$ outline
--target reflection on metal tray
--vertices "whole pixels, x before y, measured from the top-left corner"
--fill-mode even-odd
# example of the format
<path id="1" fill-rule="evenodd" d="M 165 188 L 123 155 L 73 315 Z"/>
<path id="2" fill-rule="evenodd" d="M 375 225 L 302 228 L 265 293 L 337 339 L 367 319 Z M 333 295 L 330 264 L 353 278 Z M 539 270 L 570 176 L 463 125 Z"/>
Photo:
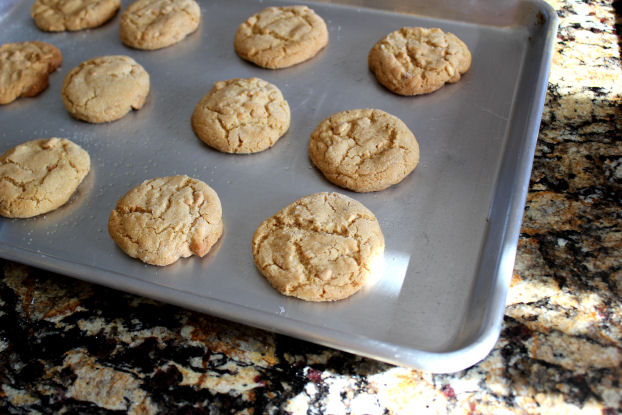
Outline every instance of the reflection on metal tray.
<path id="1" fill-rule="evenodd" d="M 60 47 L 65 61 L 50 77 L 50 87 L 37 98 L 20 99 L 0 109 L 0 152 L 29 139 L 57 136 L 70 138 L 91 153 L 92 171 L 68 205 L 42 216 L 24 220 L 0 219 L 0 256 L 57 272 L 378 359 L 437 372 L 458 371 L 484 358 L 497 340 L 510 279 L 543 101 L 556 19 L 553 10 L 541 1 L 470 1 L 467 9 L 456 1 L 350 1 L 308 4 L 326 20 L 331 37 L 328 47 L 311 60 L 284 70 L 264 70 L 239 59 L 232 47 L 236 27 L 250 15 L 269 5 L 287 4 L 282 1 L 201 1 L 203 19 L 199 30 L 177 45 L 156 51 L 139 51 L 122 46 L 118 36 L 119 15 L 100 28 L 79 32 L 41 33 L 29 17 L 30 1 L 18 1 L 2 10 L 0 42 L 42 40 Z M 357 199 L 376 214 L 386 238 L 385 268 L 380 280 L 347 300 L 333 303 L 309 303 L 279 295 L 255 269 L 249 243 L 258 224 L 295 199 L 319 191 L 338 191 Z M 144 179 L 182 173 L 205 181 L 219 193 L 224 207 L 225 235 L 206 258 L 187 258 L 165 268 L 147 266 L 124 255 L 107 235 L 107 218 L 119 197 Z M 401 184 L 381 192 L 358 194 L 334 187 L 313 168 L 307 156 L 308 137 L 317 124 L 331 114 L 349 108 L 375 107 L 400 117 L 415 134 L 421 146 L 421 163 Z M 291 128 L 272 149 L 253 155 L 228 155 L 210 149 L 196 138 L 188 121 L 196 104 L 218 79 L 257 76 L 279 86 L 292 109 Z M 398 97 L 380 86 L 367 68 L 367 52 L 384 35 L 403 26 L 435 26 L 458 35 L 470 47 L 474 63 L 461 81 L 426 96 Z M 84 60 L 107 54 L 129 54 L 150 72 L 152 88 L 145 107 L 115 122 L 98 126 L 71 119 L 61 102 L 60 91 L 63 75 Z"/>

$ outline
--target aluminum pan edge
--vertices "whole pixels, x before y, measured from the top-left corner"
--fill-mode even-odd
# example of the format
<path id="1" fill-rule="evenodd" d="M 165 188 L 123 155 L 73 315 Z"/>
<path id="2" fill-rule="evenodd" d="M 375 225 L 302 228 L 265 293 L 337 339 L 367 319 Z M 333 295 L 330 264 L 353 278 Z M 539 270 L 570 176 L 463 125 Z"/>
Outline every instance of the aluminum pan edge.
<path id="1" fill-rule="evenodd" d="M 464 369 L 484 358 L 494 346 L 499 336 L 504 314 L 505 304 L 514 266 L 523 213 L 529 186 L 529 182 L 547 88 L 554 42 L 556 37 L 558 22 L 556 11 L 546 2 L 539 0 L 525 2 L 537 11 L 535 25 L 540 25 L 544 34 L 525 57 L 526 61 L 534 54 L 538 54 L 538 66 L 532 73 L 523 71 L 516 102 L 526 102 L 532 104 L 513 108 L 509 142 L 503 158 L 502 170 L 498 177 L 510 177 L 514 180 L 509 183 L 500 181 L 496 183 L 496 189 L 490 212 L 490 223 L 499 223 L 496 228 L 488 227 L 484 252 L 491 246 L 501 246 L 500 253 L 494 264 L 481 264 L 480 272 L 488 270 L 497 274 L 490 287 L 475 286 L 472 292 L 469 316 L 476 314 L 478 309 L 484 310 L 481 317 L 480 330 L 474 338 L 460 338 L 456 343 L 464 346 L 460 349 L 446 353 L 436 354 L 432 358 L 446 358 L 455 362 Z M 434 366 L 435 370 L 445 367 L 449 370 L 440 369 L 440 372 L 453 372 L 456 366 L 436 360 Z M 514 136 L 526 125 L 527 129 L 524 133 L 524 145 L 520 146 Z M 484 356 L 474 361 L 467 357 L 473 357 L 485 350 Z M 470 332 L 464 328 L 474 322 L 464 322 L 462 332 Z M 471 363 L 457 363 L 463 357 Z M 504 171 L 514 171 L 514 175 L 504 173 Z M 533 100 L 520 99 L 521 95 Z M 483 303 L 492 307 L 482 307 Z M 478 282 L 485 281 L 480 278 Z"/>

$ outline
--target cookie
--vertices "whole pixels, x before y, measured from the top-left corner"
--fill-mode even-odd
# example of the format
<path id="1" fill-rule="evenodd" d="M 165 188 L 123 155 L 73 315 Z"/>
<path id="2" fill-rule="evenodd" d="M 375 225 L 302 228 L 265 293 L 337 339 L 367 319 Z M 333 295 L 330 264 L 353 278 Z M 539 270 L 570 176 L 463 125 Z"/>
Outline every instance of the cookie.
<path id="1" fill-rule="evenodd" d="M 399 118 L 378 109 L 354 109 L 334 114 L 319 124 L 311 135 L 308 148 L 310 159 L 329 181 L 339 186 L 359 192 L 379 191 L 398 183 L 414 170 L 420 158 L 418 142 L 412 132 Z"/>
<path id="2" fill-rule="evenodd" d="M 121 7 L 121 0 L 35 0 L 31 8 L 31 15 L 34 20 L 36 25 L 42 30 L 55 32 L 66 31 L 76 31 L 100 26 L 112 18 Z"/>
<path id="3" fill-rule="evenodd" d="M 233 153 L 252 153 L 262 151 L 272 146 L 289 129 L 290 119 L 290 109 L 280 90 L 274 85 L 258 78 L 241 79 L 237 78 L 229 80 L 216 82 L 211 89 L 200 101 L 195 108 L 191 118 L 191 124 L 194 131 L 201 140 L 210 146 L 222 152 Z"/>
<path id="4" fill-rule="evenodd" d="M 37 41 L 29 42 L 7 43 L 0 46 L 0 104 L 7 104 L 20 97 L 30 97 L 36 95 L 48 87 L 48 75 L 57 69 L 62 62 L 62 55 L 59 49 L 50 44 Z"/>
<path id="5" fill-rule="evenodd" d="M 148 179 L 131 190 L 120 199 L 109 217 L 108 229 L 111 237 L 124 252 L 133 258 L 137 258 L 148 264 L 163 266 L 171 264 L 183 257 L 188 257 L 192 255 L 205 256 L 223 233 L 222 209 L 219 198 L 215 191 L 202 181 L 183 175 Z"/>
<path id="6" fill-rule="evenodd" d="M 344 299 L 354 294 L 362 287 L 373 272 L 377 272 L 384 252 L 384 238 L 376 216 L 358 201 L 338 193 L 316 193 L 297 200 L 263 222 L 255 231 L 252 241 L 252 252 L 256 266 L 274 288 L 284 295 L 292 296 L 309 301 L 331 301 Z"/>
<path id="7" fill-rule="evenodd" d="M 446 33 L 438 28 L 404 27 L 389 34 L 376 43 L 371 49 L 368 56 L 368 63 L 371 70 L 381 84 L 394 93 L 402 95 L 410 95 L 426 94 L 437 90 L 447 83 L 455 83 L 460 79 L 462 74 L 469 70 L 471 62 L 471 55 L 465 43 L 451 33 Z"/>
<path id="8" fill-rule="evenodd" d="M 50 138 L 29 141 L 21 144 L 5 152 L 0 158 L 0 215 L 11 218 L 28 218 L 55 210 L 66 203 L 90 170 L 90 158 L 88 153 L 78 145 L 65 138 Z"/>
<path id="9" fill-rule="evenodd" d="M 201 9 L 195 0 L 137 0 L 128 7 L 122 14 L 119 33 L 122 42 L 127 46 L 138 49 L 151 50 L 167 47 L 179 42 L 198 28 L 201 18 Z"/>
<path id="10" fill-rule="evenodd" d="M 124 116 L 132 109 L 137 110 L 142 107 L 149 92 L 150 84 L 150 78 L 145 69 L 130 57 L 119 55 L 109 55 L 95 58 L 84 62 L 74 68 L 65 76 L 61 92 L 64 105 L 71 115 L 78 119 L 93 123 L 101 123 L 116 120 Z"/>
<path id="11" fill-rule="evenodd" d="M 259 66 L 272 69 L 289 67 L 307 60 L 313 57 L 328 44 L 329 36 L 324 20 L 311 9 L 306 6 L 291 6 L 287 7 L 269 7 L 250 17 L 238 27 L 234 40 L 234 49 L 240 57 L 254 63 Z"/>

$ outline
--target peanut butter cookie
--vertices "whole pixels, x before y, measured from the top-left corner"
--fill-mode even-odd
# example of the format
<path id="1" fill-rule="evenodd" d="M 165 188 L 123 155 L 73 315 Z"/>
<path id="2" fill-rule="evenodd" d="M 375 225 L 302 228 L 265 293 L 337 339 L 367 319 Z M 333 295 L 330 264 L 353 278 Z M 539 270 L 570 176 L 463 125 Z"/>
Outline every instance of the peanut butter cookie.
<path id="1" fill-rule="evenodd" d="M 112 18 L 121 7 L 121 0 L 35 0 L 31 8 L 31 15 L 37 25 L 41 30 L 57 32 L 62 31 L 76 31 L 100 26 Z"/>
<path id="2" fill-rule="evenodd" d="M 119 33 L 122 42 L 126 45 L 137 49 L 152 50 L 167 47 L 179 42 L 198 28 L 201 18 L 201 9 L 195 0 L 137 0 L 128 7 L 122 14 Z"/>
<path id="3" fill-rule="evenodd" d="M 102 123 L 116 120 L 124 116 L 132 109 L 137 110 L 142 107 L 149 92 L 150 84 L 149 76 L 145 69 L 130 57 L 119 55 L 112 55 L 99 57 L 86 61 L 73 69 L 65 76 L 61 91 L 64 104 L 67 110 L 76 118 L 93 123 Z"/>
<path id="4" fill-rule="evenodd" d="M 239 56 L 259 66 L 272 69 L 288 67 L 305 61 L 313 57 L 328 44 L 329 36 L 324 20 L 311 9 L 306 6 L 290 6 L 288 7 L 269 7 L 250 17 L 238 28 L 234 41 L 234 47 Z"/>
<path id="5" fill-rule="evenodd" d="M 126 254 L 149 264 L 163 266 L 173 263 L 180 258 L 195 255 L 203 257 L 219 239 L 223 231 L 222 210 L 220 201 L 215 191 L 202 181 L 182 175 L 147 180 L 131 190 L 119 200 L 109 219 L 108 227 L 110 236 Z"/>
<path id="6" fill-rule="evenodd" d="M 292 296 L 309 301 L 332 301 L 346 298 L 357 292 L 364 284 L 373 271 L 379 271 L 376 265 L 380 264 L 384 251 L 384 238 L 377 220 L 371 211 L 355 200 L 337 193 L 316 193 L 297 200 L 263 222 L 257 229 L 252 240 L 252 250 L 256 266 L 274 288 L 284 295 Z"/>
<path id="7" fill-rule="evenodd" d="M 467 72 L 471 64 L 471 55 L 465 43 L 451 33 L 446 33 L 438 28 L 404 27 L 387 35 L 379 41 L 371 48 L 368 58 L 368 65 L 380 83 L 392 92 L 402 95 L 414 95 L 430 93 L 439 89 L 446 83 L 455 83 L 461 78 L 461 74 Z"/>
<path id="8" fill-rule="evenodd" d="M 355 109 L 334 114 L 319 124 L 311 135 L 308 149 L 309 157 L 328 180 L 339 186 L 359 192 L 379 191 L 397 183 L 413 171 L 419 160 L 419 146 L 412 132 L 399 118 L 378 109 Z"/>
<path id="9" fill-rule="evenodd" d="M 289 129 L 290 119 L 290 109 L 280 90 L 274 85 L 258 78 L 236 79 L 216 82 L 212 88 L 200 101 L 195 108 L 191 118 L 191 124 L 194 131 L 201 140 L 210 146 L 222 152 L 233 153 L 252 153 L 262 151 L 272 146 Z"/>
<path id="10" fill-rule="evenodd" d="M 47 87 L 49 74 L 57 69 L 62 62 L 62 55 L 59 49 L 50 44 L 37 41 L 29 42 L 7 43 L 0 46 L 0 104 L 7 104 L 20 97 L 29 97 L 37 95 Z"/>
<path id="11" fill-rule="evenodd" d="M 87 152 L 70 140 L 63 138 L 50 138 L 34 140 L 23 143 L 4 153 L 0 158 L 0 215 L 11 218 L 26 218 L 49 212 L 56 209 L 66 203 L 90 170 L 90 158 Z"/>

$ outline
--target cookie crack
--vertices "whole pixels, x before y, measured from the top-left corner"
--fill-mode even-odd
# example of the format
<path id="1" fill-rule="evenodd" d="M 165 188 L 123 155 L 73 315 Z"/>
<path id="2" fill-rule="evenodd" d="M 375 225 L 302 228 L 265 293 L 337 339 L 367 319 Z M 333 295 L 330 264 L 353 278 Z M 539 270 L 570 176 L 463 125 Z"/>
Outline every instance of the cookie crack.
<path id="1" fill-rule="evenodd" d="M 359 220 L 365 220 L 372 221 L 376 218 L 374 218 L 370 216 L 364 215 L 360 213 L 358 213 L 348 220 L 347 225 L 349 227 L 355 222 Z"/>
<path id="2" fill-rule="evenodd" d="M 399 131 L 388 122 L 384 122 L 381 126 L 376 128 L 381 131 L 388 130 L 388 132 L 382 134 L 386 139 L 378 141 L 375 145 L 373 149 L 363 149 L 360 143 L 364 139 L 352 132 L 356 124 L 368 119 L 371 124 L 378 124 L 382 122 L 378 114 L 373 113 L 369 116 L 359 117 L 348 121 L 342 124 L 347 124 L 347 128 L 341 128 L 341 126 L 332 124 L 329 127 L 329 131 L 333 131 L 339 127 L 339 133 L 331 133 L 324 136 L 323 140 L 325 147 L 323 154 L 324 160 L 327 160 L 332 148 L 344 140 L 351 140 L 352 142 L 346 151 L 341 154 L 339 160 L 335 163 L 337 167 L 337 175 L 354 179 L 355 177 L 374 175 L 385 172 L 392 167 L 387 165 L 383 170 L 376 169 L 372 172 L 365 174 L 361 172 L 362 165 L 368 160 L 372 159 L 381 158 L 388 152 L 397 149 L 401 150 L 406 153 L 411 152 L 408 148 L 398 143 L 399 137 Z"/>
<path id="3" fill-rule="evenodd" d="M 186 232 L 188 239 L 192 238 L 196 232 L 197 223 L 203 219 L 201 216 L 197 216 L 195 217 L 194 217 L 188 228 L 188 232 Z"/>
<path id="4" fill-rule="evenodd" d="M 180 234 L 186 236 L 189 234 L 188 229 L 187 229 L 182 225 L 181 229 L 178 231 L 176 226 L 174 225 L 176 224 L 167 224 L 166 226 L 162 227 L 158 227 L 154 226 L 150 228 L 153 230 L 154 234 L 158 236 L 170 230 L 173 234 L 174 235 L 178 235 Z M 157 241 L 161 242 L 161 239 Z"/>
<path id="5" fill-rule="evenodd" d="M 269 141 L 273 142 L 275 138 L 279 138 L 277 133 L 280 128 L 280 124 L 275 121 L 271 122 L 266 117 L 260 118 L 250 118 L 239 122 L 232 128 L 228 128 L 220 115 L 226 115 L 219 112 L 216 118 L 220 127 L 223 131 L 225 135 L 225 139 L 232 147 L 231 134 L 232 130 L 252 126 L 267 127 L 275 131 L 275 134 L 270 134 Z M 239 149 L 245 144 L 244 136 L 238 134 L 236 148 Z"/>
<path id="6" fill-rule="evenodd" d="M 167 212 L 168 212 L 171 207 L 176 194 L 180 192 L 180 190 L 188 186 L 190 180 L 187 176 L 182 183 L 176 185 L 173 190 L 172 194 L 166 200 L 166 204 L 162 212 L 158 217 L 160 218 Z M 161 195 L 161 188 L 158 188 L 157 191 L 158 195 Z M 155 189 L 152 182 L 151 184 L 150 189 Z M 168 181 L 167 180 L 166 184 L 170 183 L 172 179 Z"/>
<path id="7" fill-rule="evenodd" d="M 66 162 L 71 168 L 74 173 L 74 174 L 78 175 L 82 170 L 79 166 L 76 165 L 74 161 L 69 158 L 65 155 L 61 156 L 63 157 L 62 160 Z"/>
<path id="8" fill-rule="evenodd" d="M 42 6 L 46 6 L 44 8 L 40 8 L 38 13 L 35 14 L 35 16 L 39 16 L 44 15 L 46 14 L 47 10 L 51 10 L 57 14 L 53 17 L 57 18 L 61 18 L 63 26 L 65 26 L 66 22 L 66 18 L 64 13 L 63 12 L 61 7 L 62 7 L 61 3 L 54 3 L 50 4 L 46 4 Z"/>
<path id="9" fill-rule="evenodd" d="M 99 97 L 99 95 L 97 89 L 95 89 L 91 95 L 87 97 L 85 101 L 79 105 L 85 111 L 91 102 Z"/>
<path id="10" fill-rule="evenodd" d="M 31 180 L 20 182 L 11 177 L 7 175 L 3 175 L 2 179 L 7 181 L 18 187 L 19 187 L 23 190 L 25 190 L 34 183 L 37 185 L 41 185 L 55 168 L 57 168 L 62 161 L 66 161 L 70 164 L 68 159 L 61 154 L 59 160 L 55 164 L 47 166 L 45 170 L 46 173 L 37 180 L 37 178 L 34 178 Z M 20 170 L 25 171 L 33 175 L 37 175 L 35 171 L 22 164 L 10 159 L 6 159 L 5 165 L 11 164 L 19 168 Z"/>
<path id="11" fill-rule="evenodd" d="M 216 118 L 221 128 L 224 132 L 226 141 L 229 142 L 230 131 L 226 126 L 224 122 L 225 121 L 221 119 L 221 115 L 225 115 L 217 111 L 218 116 L 217 114 Z"/>
<path id="12" fill-rule="evenodd" d="M 313 29 L 314 25 L 313 26 L 313 21 L 311 20 L 311 16 L 304 14 L 300 13 L 296 15 L 309 27 L 309 29 Z M 310 30 L 309 33 L 314 33 L 312 32 L 314 31 Z"/>
<path id="13" fill-rule="evenodd" d="M 274 230 L 276 226 L 271 226 L 267 224 L 266 223 L 266 227 L 272 228 L 262 234 L 260 234 L 260 239 L 255 242 L 253 246 L 255 253 L 258 253 L 263 245 L 266 241 L 266 240 L 270 238 L 271 234 Z M 274 264 L 274 261 L 271 262 L 273 263 L 269 263 L 264 266 L 262 264 L 261 268 L 264 269 L 271 265 L 271 264 L 275 265 L 277 265 L 280 269 L 285 270 L 277 264 Z M 256 255 L 255 258 L 257 258 Z"/>
<path id="14" fill-rule="evenodd" d="M 5 165 L 9 165 L 7 164 L 13 165 L 22 170 L 29 172 L 29 173 L 34 174 L 34 170 L 10 158 L 10 156 L 4 160 L 3 161 Z"/>
<path id="15" fill-rule="evenodd" d="M 138 214 L 153 215 L 153 212 L 149 209 L 145 207 L 136 205 L 131 205 L 133 206 L 117 206 L 115 210 L 121 215 L 124 216 L 130 216 L 133 214 Z"/>
<path id="16" fill-rule="evenodd" d="M 316 223 L 313 219 L 305 221 L 299 215 L 295 215 L 294 223 L 286 223 L 281 215 L 275 215 L 273 219 L 275 223 L 273 227 L 274 228 L 292 233 L 292 230 L 304 231 L 317 234 L 333 236 L 338 236 L 347 238 L 351 236 L 347 227 L 341 227 L 332 231 L 321 228 L 321 224 Z M 309 208 L 301 203 L 299 206 L 310 212 Z M 327 202 L 327 204 L 335 213 L 335 208 Z"/>
<path id="17" fill-rule="evenodd" d="M 312 270 L 312 265 L 310 261 L 306 256 L 302 247 L 299 240 L 294 240 L 293 243 L 295 249 L 297 261 L 302 266 L 305 271 L 306 275 L 310 275 Z"/>
<path id="18" fill-rule="evenodd" d="M 2 180 L 10 183 L 16 187 L 19 187 L 23 192 L 26 188 L 31 182 L 20 182 L 11 177 L 7 175 L 2 177 Z"/>
<path id="19" fill-rule="evenodd" d="M 133 244 L 140 249 L 140 245 L 138 239 L 133 237 L 132 233 L 127 230 L 128 229 L 123 228 L 120 233 L 121 233 L 121 238 L 128 241 Z"/>
<path id="20" fill-rule="evenodd" d="M 265 23 L 262 27 L 256 24 L 250 25 L 252 35 L 261 36 L 269 36 L 277 40 L 290 44 L 294 42 L 292 39 L 285 35 L 282 35 L 277 32 L 273 30 L 267 29 L 267 26 L 273 25 L 277 23 L 282 21 L 286 21 L 290 20 L 294 18 L 296 22 L 300 22 L 305 23 L 310 26 L 308 22 L 304 18 L 304 16 L 298 15 L 295 10 L 287 10 L 288 15 L 283 15 L 278 17 L 278 18 Z M 268 50 L 273 47 L 269 46 L 261 50 Z"/>
<path id="21" fill-rule="evenodd" d="M 179 10 L 179 11 L 188 16 L 192 22 L 195 22 L 196 20 L 194 16 L 190 11 L 185 8 L 183 8 Z"/>
<path id="22" fill-rule="evenodd" d="M 351 285 L 354 279 L 352 272 L 348 272 L 344 282 L 340 284 L 336 282 L 341 278 L 335 279 L 332 274 L 329 278 L 324 278 L 319 274 L 323 271 L 317 268 L 305 254 L 305 252 L 299 240 L 292 241 L 296 255 L 297 263 L 302 266 L 304 274 L 306 277 L 304 281 L 288 286 L 288 292 L 295 292 L 304 287 L 314 283 L 312 281 L 321 281 L 322 291 L 321 297 L 326 296 L 326 288 L 331 287 L 338 288 Z M 325 261 L 328 264 L 336 264 L 339 259 L 345 257 L 353 259 L 360 267 L 360 252 L 354 252 L 348 253 L 346 252 L 333 259 L 329 259 Z M 277 263 L 276 265 L 282 269 Z"/>
<path id="23" fill-rule="evenodd" d="M 419 45 L 416 47 L 408 47 L 408 43 L 409 39 L 407 35 L 408 31 L 407 28 L 402 28 L 396 32 L 396 36 L 400 37 L 404 47 L 398 47 L 394 45 L 387 39 L 379 43 L 391 53 L 400 66 L 403 71 L 407 73 L 415 68 L 421 70 L 421 76 L 426 77 L 425 71 L 430 70 L 430 65 L 426 65 L 416 54 L 421 51 L 421 44 L 434 49 L 436 51 L 441 50 L 443 52 L 439 54 L 443 56 L 448 48 L 443 48 L 433 44 L 431 40 L 424 35 L 412 40 Z M 435 70 L 439 69 L 432 66 L 431 68 Z M 430 55 L 435 55 L 440 52 L 436 52 Z"/>

